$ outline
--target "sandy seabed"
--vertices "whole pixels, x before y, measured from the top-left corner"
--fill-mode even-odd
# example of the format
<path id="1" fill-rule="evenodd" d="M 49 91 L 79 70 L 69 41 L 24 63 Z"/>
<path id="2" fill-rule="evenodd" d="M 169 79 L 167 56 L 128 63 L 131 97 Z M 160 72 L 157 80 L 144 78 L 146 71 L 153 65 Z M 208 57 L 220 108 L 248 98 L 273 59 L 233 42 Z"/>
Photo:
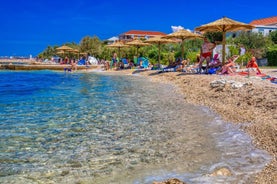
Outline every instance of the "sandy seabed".
<path id="1" fill-rule="evenodd" d="M 255 175 L 255 182 L 259 184 L 272 184 L 277 183 L 277 99 L 277 85 L 268 80 L 253 76 L 242 76 L 236 75 L 232 76 L 214 75 L 203 75 L 189 74 L 177 72 L 160 72 L 148 70 L 121 70 L 109 72 L 113 74 L 127 74 L 125 75 L 136 74 L 150 78 L 154 82 L 159 82 L 173 84 L 178 92 L 183 93 L 185 102 L 209 107 L 222 117 L 223 120 L 241 125 L 240 128 L 250 135 L 256 147 L 267 151 L 272 156 L 272 160 L 263 170 L 263 171 Z M 264 69 L 262 72 L 273 77 L 277 77 L 277 69 Z M 226 84 L 212 88 L 210 84 L 216 81 L 225 81 Z M 244 85 L 237 88 L 232 87 L 231 83 L 244 84 Z"/>

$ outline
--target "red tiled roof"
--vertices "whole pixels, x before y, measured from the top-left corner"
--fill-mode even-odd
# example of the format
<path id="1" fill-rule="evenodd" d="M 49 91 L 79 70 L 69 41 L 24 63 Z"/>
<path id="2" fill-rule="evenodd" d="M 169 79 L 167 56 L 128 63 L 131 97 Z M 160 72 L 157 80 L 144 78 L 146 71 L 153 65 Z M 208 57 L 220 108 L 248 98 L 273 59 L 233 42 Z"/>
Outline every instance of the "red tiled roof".
<path id="1" fill-rule="evenodd" d="M 269 25 L 277 24 L 277 16 L 273 16 L 273 17 L 266 18 L 255 20 L 254 20 L 251 22 L 249 23 L 252 25 L 266 25 L 264 26 Z"/>
<path id="2" fill-rule="evenodd" d="M 127 35 L 141 35 L 146 36 L 144 35 L 155 36 L 165 36 L 166 34 L 161 32 L 155 31 L 145 31 L 135 30 L 131 30 L 122 34 Z"/>

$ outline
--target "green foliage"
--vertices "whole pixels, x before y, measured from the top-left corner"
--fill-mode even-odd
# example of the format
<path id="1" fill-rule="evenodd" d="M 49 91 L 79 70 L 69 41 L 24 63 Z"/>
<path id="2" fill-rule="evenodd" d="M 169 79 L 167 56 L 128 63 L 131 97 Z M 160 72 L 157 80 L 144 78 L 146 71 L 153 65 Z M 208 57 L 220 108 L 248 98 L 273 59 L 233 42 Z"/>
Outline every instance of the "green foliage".
<path id="1" fill-rule="evenodd" d="M 240 63 L 241 66 L 245 66 L 250 59 L 251 59 L 252 55 L 252 53 L 248 52 L 247 51 L 244 55 L 240 56 L 239 57 L 236 62 L 239 63 Z"/>
<path id="2" fill-rule="evenodd" d="M 207 32 L 203 35 L 206 37 L 212 42 L 221 42 L 223 39 L 223 33 L 221 32 Z"/>
<path id="3" fill-rule="evenodd" d="M 274 43 L 275 44 L 277 44 L 277 30 L 275 31 L 270 32 L 269 37 Z"/>
<path id="4" fill-rule="evenodd" d="M 98 37 L 96 36 L 93 37 L 87 36 L 83 38 L 82 39 L 80 43 L 80 51 L 83 52 L 88 53 L 93 56 L 98 57 L 101 55 L 102 49 L 102 43 Z"/>
<path id="5" fill-rule="evenodd" d="M 191 51 L 189 52 L 188 52 L 186 56 L 188 56 L 185 58 L 189 59 L 190 63 L 191 64 L 195 62 L 196 62 L 197 56 L 198 54 L 199 56 L 199 52 Z"/>
<path id="6" fill-rule="evenodd" d="M 233 43 L 237 45 L 244 45 L 245 49 L 252 53 L 252 55 L 256 57 L 257 58 L 261 58 L 266 56 L 266 52 L 268 47 L 272 46 L 273 44 L 272 40 L 268 37 L 264 37 L 261 33 L 245 32 L 241 32 L 237 37 L 233 39 Z"/>
<path id="7" fill-rule="evenodd" d="M 234 45 L 229 45 L 231 46 L 228 46 L 230 52 L 230 56 L 237 55 L 239 55 L 239 48 Z"/>
<path id="8" fill-rule="evenodd" d="M 158 47 L 154 45 L 147 47 L 147 52 L 145 52 L 145 58 L 146 56 L 149 60 L 151 64 L 157 64 L 158 62 Z"/>
<path id="9" fill-rule="evenodd" d="M 271 49 L 269 50 L 268 50 L 266 54 L 268 61 L 268 66 L 277 66 L 277 49 Z"/>
<path id="10" fill-rule="evenodd" d="M 56 50 L 54 50 L 58 47 L 57 46 L 51 47 L 53 46 L 47 46 L 47 48 L 37 56 L 40 58 L 49 59 L 51 59 L 52 56 L 56 55 Z"/>

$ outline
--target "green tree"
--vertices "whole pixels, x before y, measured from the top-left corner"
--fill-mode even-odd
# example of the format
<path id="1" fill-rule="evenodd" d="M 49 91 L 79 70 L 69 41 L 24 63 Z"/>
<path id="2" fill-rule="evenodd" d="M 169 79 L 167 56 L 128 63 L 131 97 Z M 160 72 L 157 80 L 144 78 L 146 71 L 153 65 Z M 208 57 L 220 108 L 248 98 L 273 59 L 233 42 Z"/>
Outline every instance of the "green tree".
<path id="1" fill-rule="evenodd" d="M 204 36 L 208 38 L 211 42 L 221 42 L 223 38 L 223 33 L 221 32 L 207 32 L 203 34 L 205 35 Z"/>
<path id="2" fill-rule="evenodd" d="M 269 36 L 270 38 L 274 43 L 275 44 L 277 44 L 277 30 L 275 31 L 270 32 Z"/>
<path id="3" fill-rule="evenodd" d="M 241 45 L 241 44 L 245 46 L 246 50 L 256 57 L 259 58 L 261 58 L 265 56 L 267 49 L 271 44 L 272 46 L 272 41 L 268 38 L 270 37 L 264 37 L 261 33 L 245 32 L 241 32 L 238 36 L 233 39 L 233 42 L 237 45 Z"/>
<path id="4" fill-rule="evenodd" d="M 90 53 L 88 54 L 92 55 L 96 57 L 99 57 L 101 55 L 102 49 L 102 43 L 100 39 L 96 36 L 92 37 L 88 36 L 85 36 L 80 42 L 80 51 L 83 52 Z"/>
<path id="5" fill-rule="evenodd" d="M 56 46 L 51 47 L 53 46 L 47 46 L 47 47 L 43 52 L 39 53 L 38 57 L 40 58 L 49 59 L 53 56 L 56 55 L 56 50 L 54 50 L 58 47 Z"/>

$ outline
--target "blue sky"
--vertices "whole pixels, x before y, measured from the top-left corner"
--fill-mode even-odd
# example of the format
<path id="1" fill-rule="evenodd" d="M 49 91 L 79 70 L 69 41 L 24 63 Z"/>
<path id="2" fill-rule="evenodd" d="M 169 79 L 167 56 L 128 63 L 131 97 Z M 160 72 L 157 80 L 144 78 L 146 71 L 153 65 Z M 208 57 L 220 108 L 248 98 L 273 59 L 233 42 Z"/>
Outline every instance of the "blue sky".
<path id="1" fill-rule="evenodd" d="M 34 57 L 41 52 L 48 46 L 61 45 L 67 42 L 74 42 L 79 43 L 82 38 L 86 36 L 98 36 L 102 41 L 130 30 L 135 30 L 160 31 L 168 34 L 172 32 L 171 26 L 182 26 L 187 29 L 193 29 L 199 26 L 216 20 L 225 16 L 232 19 L 246 23 L 250 23 L 253 20 L 273 16 L 277 16 L 277 0 L 262 1 L 234 0 L 227 1 L 221 0 L 204 1 L 198 0 L 172 0 L 168 1 L 148 0 L 140 0 L 136 1 L 128 0 L 6 0 L 0 1 L 0 18 L 1 30 L 0 39 L 0 56 L 29 56 L 31 53 Z"/>

